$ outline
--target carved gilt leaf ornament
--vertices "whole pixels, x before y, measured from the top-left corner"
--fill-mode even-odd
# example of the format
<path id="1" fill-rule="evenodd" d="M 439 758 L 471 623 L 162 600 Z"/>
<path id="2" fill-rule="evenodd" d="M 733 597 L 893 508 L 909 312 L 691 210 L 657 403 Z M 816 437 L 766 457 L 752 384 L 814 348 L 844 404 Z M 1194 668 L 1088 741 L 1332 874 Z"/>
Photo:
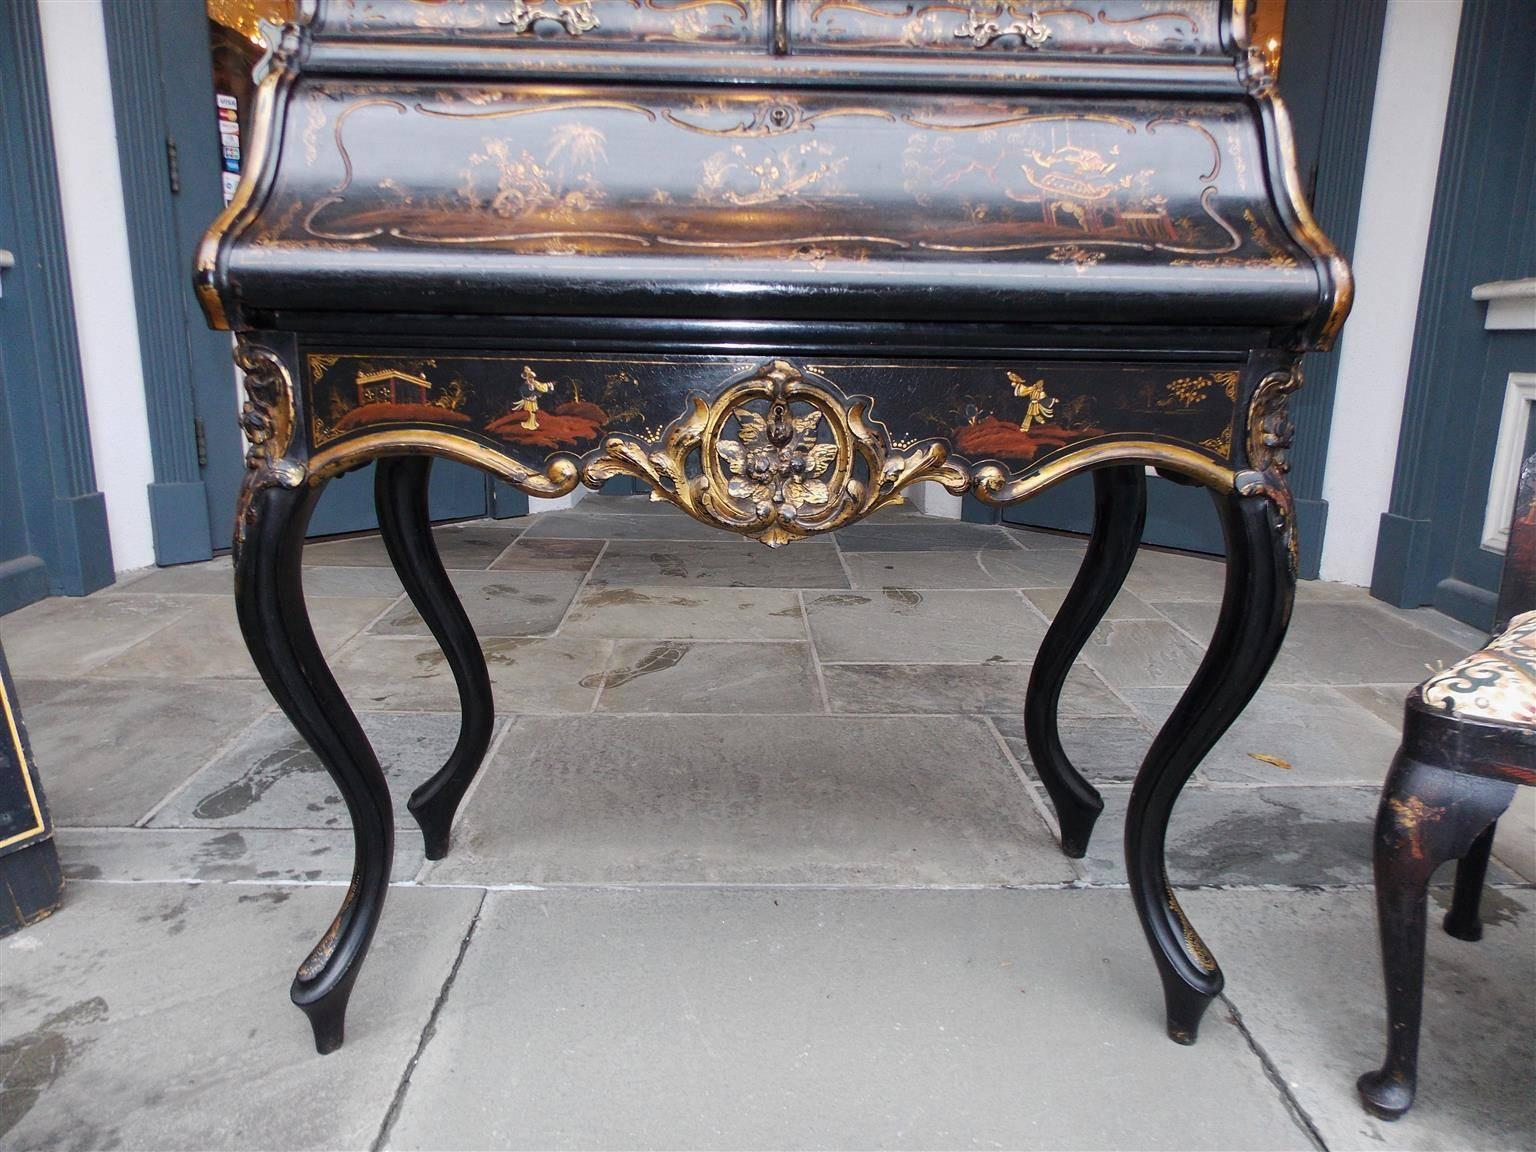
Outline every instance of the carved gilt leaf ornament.
<path id="1" fill-rule="evenodd" d="M 296 487 L 305 480 L 306 470 L 303 465 L 287 458 L 295 429 L 292 379 L 281 358 L 270 349 L 241 340 L 237 345 L 233 358 L 243 374 L 243 384 L 246 395 L 239 422 L 247 443 L 246 462 L 247 470 L 239 493 L 233 546 L 237 557 L 244 542 L 255 496 L 262 489 L 273 486 Z"/>
<path id="2" fill-rule="evenodd" d="M 764 364 L 711 399 L 691 396 L 688 413 L 670 425 L 657 445 L 647 446 L 627 436 L 610 436 L 583 472 L 585 482 L 598 485 L 613 476 L 628 475 L 650 485 L 654 499 L 666 499 L 702 522 L 744 534 L 773 547 L 850 524 L 893 501 L 908 484 L 932 479 L 958 495 L 966 490 L 971 478 L 965 469 L 949 461 L 947 446 L 938 442 L 922 444 L 905 453 L 892 451 L 883 427 L 868 421 L 868 400 L 845 398 L 781 359 Z"/>

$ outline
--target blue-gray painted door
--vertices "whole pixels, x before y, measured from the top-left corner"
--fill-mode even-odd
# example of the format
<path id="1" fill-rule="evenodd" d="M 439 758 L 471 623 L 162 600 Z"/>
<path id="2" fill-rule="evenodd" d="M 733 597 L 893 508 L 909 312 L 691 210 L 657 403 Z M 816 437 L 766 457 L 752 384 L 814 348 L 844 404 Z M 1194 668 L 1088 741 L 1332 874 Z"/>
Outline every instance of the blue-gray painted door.
<path id="1" fill-rule="evenodd" d="M 185 283 L 190 347 L 194 369 L 194 407 L 202 423 L 206 453 L 204 475 L 213 540 L 218 547 L 229 539 L 238 487 L 244 472 L 243 447 L 236 424 L 239 396 L 227 336 L 205 337 L 203 319 L 192 295 L 190 273 L 196 246 L 203 232 L 222 207 L 221 173 L 224 166 L 216 110 L 212 43 L 219 30 L 207 19 L 201 0 L 161 0 L 155 6 L 159 58 L 175 65 L 161 68 L 162 92 L 168 135 L 175 144 L 180 186 L 173 198 L 178 232 L 178 274 Z M 372 466 L 331 483 L 317 505 L 310 535 L 325 535 L 376 528 L 372 499 Z M 458 519 L 487 515 L 489 485 L 484 475 L 462 465 L 441 462 L 433 471 L 431 508 L 434 519 Z M 243 71 L 243 81 L 260 53 L 246 42 L 244 63 L 229 60 L 224 72 Z M 245 100 L 253 93 L 247 84 L 236 96 Z M 230 51 L 230 38 L 218 39 L 222 52 Z"/>

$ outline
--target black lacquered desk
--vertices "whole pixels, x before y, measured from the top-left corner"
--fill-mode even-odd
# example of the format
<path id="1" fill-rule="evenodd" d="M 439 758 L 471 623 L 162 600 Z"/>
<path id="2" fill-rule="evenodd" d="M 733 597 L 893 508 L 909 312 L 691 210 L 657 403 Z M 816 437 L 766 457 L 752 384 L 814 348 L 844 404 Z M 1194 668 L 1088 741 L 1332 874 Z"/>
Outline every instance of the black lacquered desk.
<path id="1" fill-rule="evenodd" d="M 292 989 L 324 1052 L 341 1044 L 345 1005 L 384 904 L 393 845 L 391 802 L 376 758 L 315 643 L 301 589 L 300 558 L 308 516 L 329 479 L 374 460 L 379 518 L 393 564 L 455 673 L 464 715 L 456 750 L 409 801 L 432 859 L 446 854 L 454 812 L 486 753 L 494 715 L 485 660 L 431 542 L 425 493 L 434 457 L 470 463 L 537 497 L 629 476 L 702 522 L 776 546 L 855 523 L 923 481 L 1004 506 L 1091 470 L 1097 507 L 1086 560 L 1046 638 L 1023 702 L 1030 753 L 1059 815 L 1064 852 L 1081 857 L 1103 802 L 1062 751 L 1056 713 L 1068 670 L 1122 584 L 1142 535 L 1147 470 L 1211 491 L 1228 545 L 1226 596 L 1206 658 L 1139 769 L 1125 827 L 1130 886 L 1165 988 L 1170 1035 L 1190 1043 L 1222 973 L 1180 908 L 1164 874 L 1164 832 L 1182 785 L 1260 685 L 1287 628 L 1296 576 L 1286 409 L 1301 352 L 1329 344 L 1349 307 L 1349 271 L 1311 220 L 1298 188 L 1286 115 L 1246 37 L 1241 0 L 1120 1 L 1037 9 L 1016 0 L 316 0 L 277 35 L 261 81 L 248 174 L 202 249 L 197 283 L 211 323 L 237 332 L 250 451 L 235 533 L 237 599 L 244 636 L 274 697 L 323 761 L 346 799 L 357 841 L 356 874 L 335 922 L 300 968 Z"/>

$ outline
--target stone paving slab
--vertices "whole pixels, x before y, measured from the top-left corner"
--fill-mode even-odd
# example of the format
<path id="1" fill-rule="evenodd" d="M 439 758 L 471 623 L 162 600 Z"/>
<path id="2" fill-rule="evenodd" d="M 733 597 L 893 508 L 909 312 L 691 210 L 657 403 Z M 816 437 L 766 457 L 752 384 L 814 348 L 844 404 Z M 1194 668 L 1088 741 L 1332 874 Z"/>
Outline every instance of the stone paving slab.
<path id="1" fill-rule="evenodd" d="M 590 577 L 592 585 L 668 587 L 848 588 L 848 579 L 834 545 L 828 540 L 805 541 L 773 550 L 753 540 L 728 538 L 673 547 L 664 542 L 619 539 L 610 543 Z"/>
<path id="2" fill-rule="evenodd" d="M 82 828 L 58 827 L 55 838 L 66 880 L 104 880 L 121 883 L 252 882 L 279 884 L 348 883 L 353 871 L 353 838 L 350 829 L 280 829 Z M 421 838 L 413 827 L 398 832 L 391 876 L 393 882 L 411 881 L 425 862 Z"/>
<path id="3" fill-rule="evenodd" d="M 599 712 L 650 713 L 792 714 L 823 711 L 808 643 L 799 642 L 706 642 L 679 640 L 616 641 L 596 708 Z"/>
<path id="4" fill-rule="evenodd" d="M 331 1056 L 316 1057 L 307 1021 L 287 1000 L 291 975 L 333 916 L 344 888 L 74 883 L 60 913 L 0 943 L 0 981 L 7 1010 L 0 1017 L 0 1066 L 8 1070 L 0 1104 L 0 1143 L 9 1148 L 366 1148 L 374 1141 L 481 899 L 481 893 L 396 889 L 374 942 L 368 967 L 351 1000 L 345 1047 Z"/>
<path id="5" fill-rule="evenodd" d="M 1016 548 L 957 548 L 933 551 L 894 551 L 845 552 L 843 558 L 856 589 L 964 589 L 1067 587 L 1075 577 L 1080 561 L 1079 553 L 1063 550 L 1025 551 Z"/>
<path id="6" fill-rule="evenodd" d="M 1116 690 L 1174 684 L 1187 684 L 1203 657 L 1203 651 L 1177 628 L 1163 620 L 1109 619 L 1097 627 L 1079 657 Z"/>
<path id="7" fill-rule="evenodd" d="M 693 883 L 890 884 L 1061 883 L 1074 876 L 1043 824 L 1029 794 L 983 722 L 960 718 L 589 716 L 576 718 L 522 718 L 514 724 L 460 817 L 453 853 L 423 875 L 433 883 Z"/>
<path id="8" fill-rule="evenodd" d="M 1070 761 L 1091 784 L 1132 782 L 1154 736 L 1153 730 L 1143 720 L 1127 715 L 1068 716 L 1065 707 L 1059 726 L 1062 743 Z M 993 722 L 1025 772 L 1032 779 L 1040 778 L 1028 751 L 1022 714 L 993 716 Z M 1074 693 L 1070 676 L 1063 703 Z"/>
<path id="9" fill-rule="evenodd" d="M 153 677 L 177 680 L 210 679 L 259 679 L 238 625 L 233 598 L 201 598 L 195 607 L 149 637 L 90 670 L 94 676 L 136 678 Z M 386 598 L 328 598 L 309 606 L 314 635 L 325 653 L 333 652 L 392 604 Z"/>
<path id="10" fill-rule="evenodd" d="M 962 591 L 888 588 L 880 592 L 806 593 L 807 618 L 820 660 L 829 662 L 916 663 L 963 663 L 1032 662 L 1047 628 L 1043 619 L 1015 592 L 1000 590 Z"/>
<path id="11" fill-rule="evenodd" d="M 525 531 L 526 520 L 478 520 L 459 524 L 441 525 L 433 529 L 434 539 L 442 562 L 447 569 L 484 570 Z M 390 567 L 387 550 L 378 534 L 372 533 L 343 539 L 313 542 L 305 545 L 303 560 L 306 565 L 359 565 L 373 567 Z"/>
<path id="12" fill-rule="evenodd" d="M 832 712 L 841 713 L 1020 714 L 1020 723 L 1032 666 L 1019 664 L 825 664 L 821 667 Z M 1130 708 L 1090 671 L 1078 665 L 1071 670 L 1062 698 L 1062 717 L 1129 715 Z"/>
<path id="13" fill-rule="evenodd" d="M 1166 619 L 1158 610 L 1128 591 L 1122 591 L 1111 604 L 1103 619 L 1107 621 L 1132 620 L 1162 620 Z M 1049 620 L 1054 620 L 1068 592 L 1068 588 L 1064 586 L 1047 588 L 1025 588 L 1024 593 L 1027 600 Z"/>
<path id="14" fill-rule="evenodd" d="M 574 572 L 466 572 L 455 572 L 451 581 L 476 633 L 481 638 L 549 635 L 556 631 L 580 585 L 582 576 Z M 372 635 L 430 635 L 429 629 L 409 600 L 402 600 L 367 629 Z"/>
<path id="15" fill-rule="evenodd" d="M 498 712 L 587 712 L 595 701 L 612 642 L 598 638 L 557 637 L 546 639 L 498 638 L 482 642 Z M 458 689 L 445 657 L 431 637 L 384 637 L 365 635 L 356 639 L 329 661 L 337 679 L 355 710 L 459 711 Z"/>
<path id="16" fill-rule="evenodd" d="M 684 514 L 674 516 L 634 513 L 594 515 L 587 511 L 578 509 L 544 513 L 537 517 L 524 534 L 527 540 L 547 539 L 596 540 L 655 540 L 711 542 L 720 540 L 720 529 L 707 526 Z"/>
<path id="17" fill-rule="evenodd" d="M 25 682 L 19 687 L 36 761 L 42 774 L 53 821 L 62 825 L 130 825 L 146 815 L 166 796 L 211 759 L 220 748 L 273 706 L 263 685 L 246 683 L 81 680 Z"/>
<path id="18" fill-rule="evenodd" d="M 1275 684 L 1263 686 L 1222 739 L 1200 764 L 1200 777 L 1213 783 L 1292 784 L 1361 784 L 1380 788 L 1400 739 L 1399 731 L 1338 693 L 1324 686 L 1304 687 Z M 1184 692 L 1183 688 L 1125 688 L 1121 694 L 1154 725 L 1161 727 Z"/>
<path id="19" fill-rule="evenodd" d="M 1370 847 L 1379 790 L 1370 788 L 1319 787 L 1221 788 L 1186 786 L 1174 809 L 1167 840 L 1168 873 L 1174 885 L 1365 885 L 1372 882 Z M 1129 788 L 1104 788 L 1105 809 L 1097 823 L 1087 855 L 1080 863 L 1085 878 L 1095 884 L 1126 884 L 1123 851 L 1124 825 Z"/>
<path id="20" fill-rule="evenodd" d="M 152 595 L 136 596 L 97 595 L 76 599 L 59 597 L 43 600 L 0 617 L 0 638 L 14 677 L 65 678 L 85 674 L 204 605 L 202 598 Z"/>
<path id="21" fill-rule="evenodd" d="M 1485 892 L 1485 939 L 1475 944 L 1450 938 L 1438 926 L 1450 893 L 1437 888 L 1431 904 L 1419 1094 L 1407 1117 L 1390 1123 L 1373 1119 L 1359 1106 L 1354 1087 L 1357 1075 L 1380 1065 L 1386 1038 L 1384 997 L 1372 894 L 1367 890 L 1340 892 L 1190 892 L 1183 902 L 1220 959 L 1227 977 L 1227 995 L 1330 1149 L 1529 1149 L 1536 1146 L 1536 998 L 1536 891 L 1497 889 Z"/>
<path id="22" fill-rule="evenodd" d="M 839 530 L 834 534 L 839 548 L 845 552 L 966 551 L 1019 548 L 1021 544 L 997 527 L 937 519 L 900 522 L 869 520 Z"/>
<path id="23" fill-rule="evenodd" d="M 602 540 L 529 539 L 525 536 L 519 538 L 491 564 L 490 571 L 571 572 L 581 575 L 587 574 L 608 543 Z"/>
<path id="24" fill-rule="evenodd" d="M 1417 683 L 1427 677 L 1437 663 L 1447 666 L 1467 655 L 1467 649 L 1406 623 L 1367 600 L 1354 603 L 1309 603 L 1296 611 L 1280 653 L 1267 679 L 1272 684 L 1348 684 Z M 1157 607 L 1182 627 L 1203 640 L 1210 637 L 1220 606 L 1214 603 L 1155 603 Z"/>
<path id="25" fill-rule="evenodd" d="M 562 635 L 628 639 L 804 640 L 805 624 L 797 593 L 791 589 L 690 587 L 589 587 L 578 596 L 561 628 Z"/>
<path id="26" fill-rule="evenodd" d="M 1124 893 L 1067 891 L 811 891 L 782 890 L 558 891 L 492 893 L 385 1146 L 392 1149 L 517 1148 L 745 1149 L 750 1148 L 1309 1148 L 1237 1027 L 1215 1012 L 1196 1048 L 1176 1048 L 1163 1034 L 1160 991 Z"/>
<path id="27" fill-rule="evenodd" d="M 260 719 L 241 738 L 200 771 L 153 816 L 150 828 L 315 828 L 348 829 L 352 826 L 341 795 L 318 758 L 283 715 L 274 713 Z M 459 716 L 446 714 L 370 712 L 358 717 L 384 771 L 393 802 L 396 829 L 417 828 L 405 805 L 412 791 L 442 767 L 458 739 Z"/>
<path id="28" fill-rule="evenodd" d="M 1144 548 L 1139 551 L 1125 582 L 1125 589 L 1148 603 L 1166 602 L 1220 602 L 1224 590 L 1225 566 L 1221 559 Z"/>

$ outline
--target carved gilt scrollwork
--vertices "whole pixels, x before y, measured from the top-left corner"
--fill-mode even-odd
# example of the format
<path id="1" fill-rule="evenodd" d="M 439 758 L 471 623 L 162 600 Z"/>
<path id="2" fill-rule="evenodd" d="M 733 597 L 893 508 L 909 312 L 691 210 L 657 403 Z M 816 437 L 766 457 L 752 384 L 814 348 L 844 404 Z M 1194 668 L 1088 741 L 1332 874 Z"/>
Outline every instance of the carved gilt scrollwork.
<path id="1" fill-rule="evenodd" d="M 307 469 L 301 464 L 287 458 L 295 429 L 294 394 L 291 376 L 281 358 L 270 349 L 241 340 L 233 356 L 242 373 L 246 397 L 239 420 L 247 445 L 246 460 L 247 470 L 239 493 L 233 546 L 237 556 L 244 542 L 255 494 L 270 486 L 295 487 L 304 481 Z"/>
<path id="2" fill-rule="evenodd" d="M 956 38 L 969 40 L 975 48 L 980 49 L 1003 37 L 1014 35 L 1020 36 L 1024 46 L 1033 49 L 1038 49 L 1051 38 L 1051 33 L 1038 12 L 1030 12 L 1026 20 L 1017 20 L 1004 24 L 999 17 L 987 18 L 972 8 L 953 33 Z"/>
<path id="3" fill-rule="evenodd" d="M 831 387 L 820 385 L 789 363 L 775 359 L 723 390 L 713 401 L 695 394 L 685 415 L 672 423 L 654 447 L 624 435 L 610 436 L 583 469 L 583 481 L 595 487 L 614 476 L 630 476 L 649 484 L 655 498 L 668 500 L 702 522 L 744 534 L 773 547 L 850 524 L 896 499 L 905 486 L 932 479 L 958 495 L 970 485 L 969 471 L 948 460 L 948 449 L 941 441 L 922 444 L 905 453 L 892 451 L 883 428 L 867 422 L 868 401 L 844 398 Z"/>
<path id="4" fill-rule="evenodd" d="M 498 24 L 510 27 L 514 34 L 532 33 L 539 21 L 549 21 L 560 25 L 569 36 L 577 37 L 600 26 L 600 21 L 592 8 L 590 0 L 572 0 L 551 4 L 529 3 L 525 0 L 513 0 L 509 10 L 496 18 Z"/>
<path id="5" fill-rule="evenodd" d="M 1292 574 L 1298 569 L 1298 542 L 1294 519 L 1294 505 L 1287 478 L 1290 467 L 1289 453 L 1294 439 L 1294 425 L 1288 413 L 1288 398 L 1303 382 L 1299 367 L 1271 373 L 1263 378 L 1256 388 L 1249 407 L 1247 449 L 1249 468 L 1236 476 L 1236 488 L 1243 495 L 1266 495 L 1273 504 L 1290 560 Z"/>

